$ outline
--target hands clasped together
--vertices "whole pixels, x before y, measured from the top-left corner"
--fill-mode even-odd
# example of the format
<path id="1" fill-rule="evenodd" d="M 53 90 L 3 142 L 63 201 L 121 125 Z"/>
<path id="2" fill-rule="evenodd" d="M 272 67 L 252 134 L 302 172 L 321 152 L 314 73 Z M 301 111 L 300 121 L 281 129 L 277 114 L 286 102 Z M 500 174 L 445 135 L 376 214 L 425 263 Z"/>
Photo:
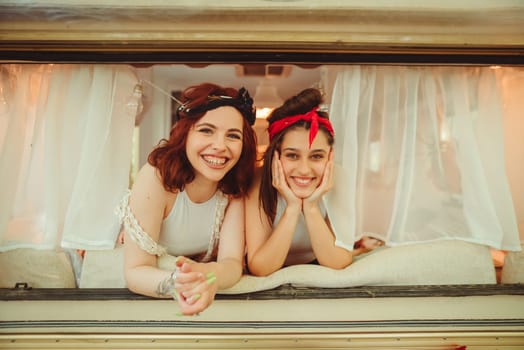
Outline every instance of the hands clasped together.
<path id="1" fill-rule="evenodd" d="M 195 315 L 204 310 L 213 302 L 217 289 L 216 276 L 214 272 L 201 271 L 201 265 L 196 263 L 189 259 L 184 257 L 178 257 L 176 263 L 176 269 L 173 275 L 173 284 L 175 297 L 181 309 L 181 313 L 185 315 Z"/>

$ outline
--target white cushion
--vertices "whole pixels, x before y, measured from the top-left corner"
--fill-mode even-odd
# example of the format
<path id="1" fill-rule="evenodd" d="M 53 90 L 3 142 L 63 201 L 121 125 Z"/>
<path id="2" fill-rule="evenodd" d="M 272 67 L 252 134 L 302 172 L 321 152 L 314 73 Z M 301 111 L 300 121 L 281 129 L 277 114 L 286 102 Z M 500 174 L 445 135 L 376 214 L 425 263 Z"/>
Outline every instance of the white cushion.
<path id="1" fill-rule="evenodd" d="M 381 248 L 360 257 L 345 269 L 336 270 L 312 264 L 291 266 L 279 270 L 267 277 L 243 276 L 237 284 L 230 288 L 218 292 L 222 294 L 239 294 L 272 289 L 284 284 L 300 286 L 327 288 L 338 288 L 368 285 L 435 285 L 458 284 L 496 284 L 495 271 L 490 252 L 488 247 L 456 240 L 458 241 L 445 241 L 408 245 L 389 248 Z M 94 251 L 86 252 L 80 287 L 87 288 L 122 288 L 126 286 L 123 276 L 123 248 L 118 248 L 111 251 Z M 175 269 L 175 256 L 164 256 L 159 261 L 159 267 L 168 270 Z"/>
<path id="2" fill-rule="evenodd" d="M 25 248 L 7 251 L 0 253 L 0 288 L 13 288 L 17 282 L 27 283 L 29 287 L 38 288 L 75 288 L 76 286 L 74 273 L 69 256 L 64 252 L 59 252 L 52 250 L 40 250 Z"/>
<path id="3" fill-rule="evenodd" d="M 126 286 L 124 275 L 124 250 L 122 244 L 111 250 L 87 250 L 84 255 L 84 259 L 82 269 L 79 286 L 81 288 L 125 288 Z"/>
<path id="4" fill-rule="evenodd" d="M 338 288 L 369 285 L 434 285 L 457 284 L 496 284 L 496 276 L 489 249 L 486 247 L 461 241 L 443 241 L 378 249 L 357 260 L 343 270 L 336 270 L 317 265 L 297 265 L 284 268 L 266 277 L 244 276 L 235 286 L 220 292 L 226 294 L 235 294 L 270 289 L 286 283 L 298 286 L 303 286 L 329 288 Z"/>
<path id="5" fill-rule="evenodd" d="M 508 252 L 505 257 L 504 264 L 501 275 L 501 283 L 509 284 L 514 283 L 524 283 L 524 244 L 522 250 L 518 252 L 512 251 Z"/>

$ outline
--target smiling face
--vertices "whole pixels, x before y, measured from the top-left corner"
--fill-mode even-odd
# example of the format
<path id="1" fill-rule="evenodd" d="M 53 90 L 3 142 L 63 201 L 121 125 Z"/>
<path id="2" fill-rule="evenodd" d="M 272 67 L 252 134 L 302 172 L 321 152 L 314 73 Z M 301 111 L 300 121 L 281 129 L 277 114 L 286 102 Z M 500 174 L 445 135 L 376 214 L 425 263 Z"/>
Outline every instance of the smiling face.
<path id="1" fill-rule="evenodd" d="M 243 118 L 239 111 L 232 107 L 228 106 L 224 106 L 209 111 L 193 125 L 188 134 L 186 145 L 186 154 L 195 172 L 195 180 L 201 180 L 205 179 L 214 182 L 218 182 L 233 168 L 240 158 L 243 144 Z"/>
<path id="2" fill-rule="evenodd" d="M 281 147 L 280 158 L 287 183 L 296 196 L 300 198 L 307 198 L 320 185 L 329 156 L 331 148 L 326 133 L 320 130 L 309 148 L 309 130 L 302 128 L 296 128 L 287 131 L 282 140 Z"/>

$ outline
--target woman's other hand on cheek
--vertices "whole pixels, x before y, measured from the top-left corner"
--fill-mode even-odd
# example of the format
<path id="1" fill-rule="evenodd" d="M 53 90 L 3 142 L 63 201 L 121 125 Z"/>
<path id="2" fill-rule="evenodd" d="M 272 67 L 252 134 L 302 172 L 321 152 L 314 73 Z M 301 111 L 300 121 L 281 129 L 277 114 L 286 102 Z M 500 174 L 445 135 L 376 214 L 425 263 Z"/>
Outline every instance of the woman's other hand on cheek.
<path id="1" fill-rule="evenodd" d="M 330 191 L 333 187 L 333 176 L 334 170 L 333 151 L 331 151 L 329 155 L 329 159 L 327 163 L 323 174 L 321 183 L 319 185 L 315 190 L 308 198 L 304 199 L 304 204 L 317 205 L 323 195 Z"/>
<path id="2" fill-rule="evenodd" d="M 298 198 L 289 186 L 287 182 L 286 178 L 281 161 L 280 161 L 278 152 L 275 151 L 272 164 L 272 183 L 273 187 L 277 190 L 284 199 L 289 207 L 295 205 L 301 208 L 302 206 L 302 199 Z"/>

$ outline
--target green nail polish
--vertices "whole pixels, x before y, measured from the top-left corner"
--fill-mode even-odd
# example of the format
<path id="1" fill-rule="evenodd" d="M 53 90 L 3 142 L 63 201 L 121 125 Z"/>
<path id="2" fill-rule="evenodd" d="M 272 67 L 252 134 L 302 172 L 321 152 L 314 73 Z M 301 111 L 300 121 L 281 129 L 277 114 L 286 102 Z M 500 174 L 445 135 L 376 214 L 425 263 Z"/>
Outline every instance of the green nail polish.
<path id="1" fill-rule="evenodd" d="M 192 298 L 193 301 L 197 301 L 199 298 L 200 300 L 201 294 L 197 293 L 199 294 L 195 294 Z"/>
<path id="2" fill-rule="evenodd" d="M 209 279 L 213 277 L 215 277 L 215 273 L 213 272 L 209 272 L 206 274 L 206 278 Z"/>
<path id="3" fill-rule="evenodd" d="M 207 279 L 207 283 L 209 284 L 213 284 L 216 280 L 216 276 L 212 276 L 208 278 Z"/>

